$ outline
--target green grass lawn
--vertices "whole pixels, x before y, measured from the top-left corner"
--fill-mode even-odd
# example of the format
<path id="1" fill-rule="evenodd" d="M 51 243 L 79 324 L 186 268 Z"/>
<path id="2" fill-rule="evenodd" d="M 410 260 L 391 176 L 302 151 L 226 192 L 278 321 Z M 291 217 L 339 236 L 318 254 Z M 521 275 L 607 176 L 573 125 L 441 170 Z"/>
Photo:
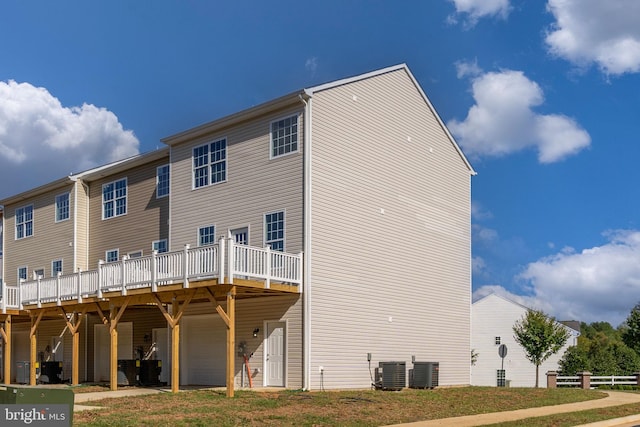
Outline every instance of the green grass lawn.
<path id="1" fill-rule="evenodd" d="M 602 398 L 606 394 L 596 391 L 573 389 L 549 389 L 467 387 L 430 390 L 418 390 L 408 389 L 398 392 L 364 390 L 360 391 L 316 392 L 287 391 L 271 392 L 237 391 L 235 399 L 226 398 L 224 391 L 203 390 L 199 391 L 187 391 L 176 394 L 167 393 L 115 399 L 107 399 L 89 404 L 104 407 L 99 410 L 78 412 L 74 414 L 74 425 L 113 426 L 139 425 L 146 426 L 241 426 L 379 426 L 398 423 L 560 404 Z M 547 418 L 540 424 L 501 424 L 507 425 L 555 426 L 577 424 L 622 416 L 640 412 L 640 405 L 627 405 L 618 412 L 612 408 L 593 411 L 575 418 L 563 414 Z M 561 417 L 564 424 L 555 422 L 555 417 Z"/>

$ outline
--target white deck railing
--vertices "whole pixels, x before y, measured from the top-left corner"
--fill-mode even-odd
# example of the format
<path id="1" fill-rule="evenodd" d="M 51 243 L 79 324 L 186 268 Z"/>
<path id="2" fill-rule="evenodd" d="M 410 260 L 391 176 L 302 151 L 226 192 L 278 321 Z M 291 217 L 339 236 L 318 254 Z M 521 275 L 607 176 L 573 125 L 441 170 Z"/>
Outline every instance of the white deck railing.
<path id="1" fill-rule="evenodd" d="M 7 308 L 20 309 L 27 305 L 36 305 L 40 308 L 43 303 L 56 302 L 59 306 L 62 302 L 75 300 L 81 303 L 83 298 L 94 297 L 101 298 L 106 292 L 117 292 L 126 296 L 128 289 L 149 288 L 154 292 L 163 286 L 171 284 L 182 283 L 184 287 L 189 287 L 190 282 L 212 279 L 219 279 L 220 283 L 233 284 L 234 278 L 258 280 L 264 281 L 265 288 L 269 288 L 272 282 L 288 284 L 300 291 L 302 283 L 302 254 L 295 255 L 272 250 L 268 248 L 260 248 L 237 244 L 231 239 L 222 238 L 216 245 L 192 248 L 186 245 L 183 250 L 159 254 L 155 252 L 148 256 L 133 258 L 124 257 L 121 261 L 109 263 L 100 261 L 97 269 L 89 271 L 21 282 L 18 286 L 9 286 L 3 283 L 0 306 L 4 313 Z"/>

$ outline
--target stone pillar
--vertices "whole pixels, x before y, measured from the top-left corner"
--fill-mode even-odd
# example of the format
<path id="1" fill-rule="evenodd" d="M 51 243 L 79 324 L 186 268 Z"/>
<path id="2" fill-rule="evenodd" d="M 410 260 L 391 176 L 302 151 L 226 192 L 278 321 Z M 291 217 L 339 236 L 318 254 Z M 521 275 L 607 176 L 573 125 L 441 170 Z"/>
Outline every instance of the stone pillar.
<path id="1" fill-rule="evenodd" d="M 636 372 L 631 375 L 634 375 L 636 378 L 636 385 L 640 387 L 640 372 Z"/>
<path id="2" fill-rule="evenodd" d="M 557 379 L 558 373 L 555 371 L 549 371 L 546 373 L 547 379 L 547 388 L 557 388 Z"/>
<path id="3" fill-rule="evenodd" d="M 593 373 L 586 371 L 582 371 L 584 372 L 578 372 L 577 374 L 579 378 L 580 386 L 580 388 L 585 389 L 590 389 L 590 378 L 592 374 Z"/>

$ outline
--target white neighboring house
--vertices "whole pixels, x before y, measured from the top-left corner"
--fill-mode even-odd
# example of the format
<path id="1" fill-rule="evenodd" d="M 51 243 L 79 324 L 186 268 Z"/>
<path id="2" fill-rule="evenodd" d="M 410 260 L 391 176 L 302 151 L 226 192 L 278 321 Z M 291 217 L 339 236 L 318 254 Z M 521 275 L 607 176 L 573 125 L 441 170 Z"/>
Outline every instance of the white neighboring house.
<path id="1" fill-rule="evenodd" d="M 501 344 L 507 345 L 507 354 L 504 360 L 505 379 L 511 387 L 535 387 L 535 365 L 526 358 L 525 351 L 515 340 L 513 330 L 514 324 L 526 314 L 528 308 L 501 296 L 494 294 L 490 294 L 472 304 L 472 348 L 478 355 L 476 363 L 471 368 L 472 377 L 471 384 L 477 386 L 496 386 L 498 370 L 502 369 L 502 361 L 498 351 Z M 570 331 L 571 335 L 566 344 L 556 353 L 539 366 L 539 387 L 546 387 L 546 372 L 552 370 L 558 370 L 558 363 L 567 349 L 571 346 L 577 345 L 578 331 L 565 326 Z"/>

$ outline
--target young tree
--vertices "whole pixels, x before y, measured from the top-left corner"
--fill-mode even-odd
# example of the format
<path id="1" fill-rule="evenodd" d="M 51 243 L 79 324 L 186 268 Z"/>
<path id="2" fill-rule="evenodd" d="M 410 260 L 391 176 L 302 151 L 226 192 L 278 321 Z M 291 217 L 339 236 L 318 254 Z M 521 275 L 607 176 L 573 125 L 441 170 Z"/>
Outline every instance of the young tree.
<path id="1" fill-rule="evenodd" d="M 513 326 L 514 338 L 524 349 L 527 357 L 536 367 L 536 374 L 535 387 L 539 388 L 539 366 L 552 355 L 558 352 L 566 342 L 570 335 L 568 329 L 541 311 L 535 310 L 528 310 L 521 320 L 517 321 Z"/>
<path id="2" fill-rule="evenodd" d="M 626 345 L 634 350 L 640 355 L 640 303 L 638 303 L 631 311 L 625 322 L 622 334 L 622 338 Z"/>

